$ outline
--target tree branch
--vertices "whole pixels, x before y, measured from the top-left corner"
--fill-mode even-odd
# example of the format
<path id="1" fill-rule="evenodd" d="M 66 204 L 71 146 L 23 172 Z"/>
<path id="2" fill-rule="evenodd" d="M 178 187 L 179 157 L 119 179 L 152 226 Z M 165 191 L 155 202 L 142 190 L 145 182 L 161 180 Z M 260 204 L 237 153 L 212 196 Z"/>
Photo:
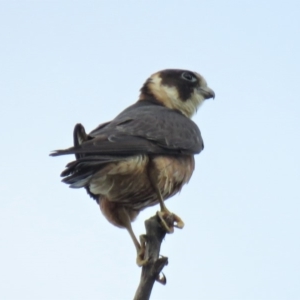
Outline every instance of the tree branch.
<path id="1" fill-rule="evenodd" d="M 168 264 L 168 257 L 160 257 L 159 259 L 159 254 L 162 241 L 166 234 L 165 229 L 161 225 L 160 218 L 156 215 L 145 221 L 146 235 L 142 235 L 140 239 L 145 240 L 146 244 L 145 258 L 147 262 L 142 268 L 141 277 L 140 282 L 135 295 L 134 300 L 146 300 L 150 299 L 151 292 L 155 281 L 157 281 L 163 284 L 166 284 L 166 279 L 164 275 L 160 278 L 160 274 L 164 266 Z M 167 220 L 169 224 L 173 224 L 174 220 Z"/>

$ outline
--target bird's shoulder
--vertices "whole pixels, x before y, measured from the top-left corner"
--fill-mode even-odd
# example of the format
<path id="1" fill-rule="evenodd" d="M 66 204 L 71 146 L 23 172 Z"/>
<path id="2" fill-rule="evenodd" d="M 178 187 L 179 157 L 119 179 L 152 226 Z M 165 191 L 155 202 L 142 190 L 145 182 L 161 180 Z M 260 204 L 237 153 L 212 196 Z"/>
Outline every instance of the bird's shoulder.
<path id="1" fill-rule="evenodd" d="M 187 150 L 193 153 L 199 153 L 203 148 L 203 142 L 199 128 L 195 123 L 180 112 L 176 110 L 170 109 L 162 105 L 158 101 L 151 99 L 139 101 L 124 110 L 111 121 L 100 125 L 89 134 L 90 139 L 96 139 L 101 138 L 104 136 L 114 138 L 120 136 L 138 137 L 152 142 L 163 147 L 177 149 Z"/>

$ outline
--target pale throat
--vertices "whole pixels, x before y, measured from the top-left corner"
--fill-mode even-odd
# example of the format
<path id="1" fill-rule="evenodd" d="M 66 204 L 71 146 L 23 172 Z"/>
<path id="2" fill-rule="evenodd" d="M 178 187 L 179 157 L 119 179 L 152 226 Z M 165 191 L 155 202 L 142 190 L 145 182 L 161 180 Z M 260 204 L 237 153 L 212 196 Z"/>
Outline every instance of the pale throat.
<path id="1" fill-rule="evenodd" d="M 161 84 L 161 79 L 158 75 L 154 75 L 151 79 L 151 82 L 149 83 L 149 87 L 154 96 L 158 100 L 165 106 L 169 108 L 178 110 L 186 116 L 186 117 L 191 118 L 196 112 L 198 108 L 204 101 L 204 97 L 195 90 L 194 91 L 189 99 L 182 101 L 179 96 L 177 88 L 173 86 L 169 86 Z"/>

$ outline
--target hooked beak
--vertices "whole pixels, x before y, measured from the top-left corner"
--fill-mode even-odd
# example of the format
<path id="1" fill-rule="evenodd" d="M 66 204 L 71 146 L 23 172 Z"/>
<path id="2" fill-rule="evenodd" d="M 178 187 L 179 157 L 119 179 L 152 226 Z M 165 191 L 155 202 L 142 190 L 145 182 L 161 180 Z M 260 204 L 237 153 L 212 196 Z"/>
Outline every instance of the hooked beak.
<path id="1" fill-rule="evenodd" d="M 198 90 L 201 95 L 204 95 L 202 96 L 206 99 L 214 98 L 213 99 L 215 98 L 215 94 L 213 90 L 208 87 L 199 87 Z"/>

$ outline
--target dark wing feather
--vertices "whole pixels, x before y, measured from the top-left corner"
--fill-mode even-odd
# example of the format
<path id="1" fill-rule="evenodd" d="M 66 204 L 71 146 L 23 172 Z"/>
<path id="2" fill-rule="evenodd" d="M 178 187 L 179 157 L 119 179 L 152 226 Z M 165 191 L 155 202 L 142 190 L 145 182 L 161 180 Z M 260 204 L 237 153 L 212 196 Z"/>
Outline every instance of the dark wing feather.
<path id="1" fill-rule="evenodd" d="M 74 129 L 74 147 L 63 150 L 58 150 L 50 155 L 54 156 L 68 154 L 75 154 L 77 160 L 68 164 L 66 168 L 62 173 L 63 181 L 68 184 L 73 188 L 77 188 L 86 187 L 89 194 L 97 200 L 97 196 L 92 194 L 89 190 L 89 181 L 92 176 L 108 163 L 123 160 L 125 156 L 130 156 L 139 154 L 178 155 L 191 155 L 199 153 L 203 148 L 203 143 L 200 132 L 196 124 L 179 112 L 164 107 L 147 101 L 143 101 L 135 104 L 126 109 L 112 121 L 100 125 L 88 135 L 85 132 L 84 128 L 81 124 L 77 124 Z"/>
<path id="2" fill-rule="evenodd" d="M 124 111 L 113 120 L 104 126 L 100 126 L 90 133 L 82 143 L 74 143 L 76 146 L 65 150 L 58 150 L 51 154 L 52 156 L 76 153 L 74 154 L 99 155 L 132 155 L 144 153 L 149 154 L 195 154 L 200 152 L 203 148 L 203 143 L 199 129 L 195 123 L 177 111 L 172 110 L 159 105 L 151 104 L 146 105 L 142 102 L 138 102 Z"/>

